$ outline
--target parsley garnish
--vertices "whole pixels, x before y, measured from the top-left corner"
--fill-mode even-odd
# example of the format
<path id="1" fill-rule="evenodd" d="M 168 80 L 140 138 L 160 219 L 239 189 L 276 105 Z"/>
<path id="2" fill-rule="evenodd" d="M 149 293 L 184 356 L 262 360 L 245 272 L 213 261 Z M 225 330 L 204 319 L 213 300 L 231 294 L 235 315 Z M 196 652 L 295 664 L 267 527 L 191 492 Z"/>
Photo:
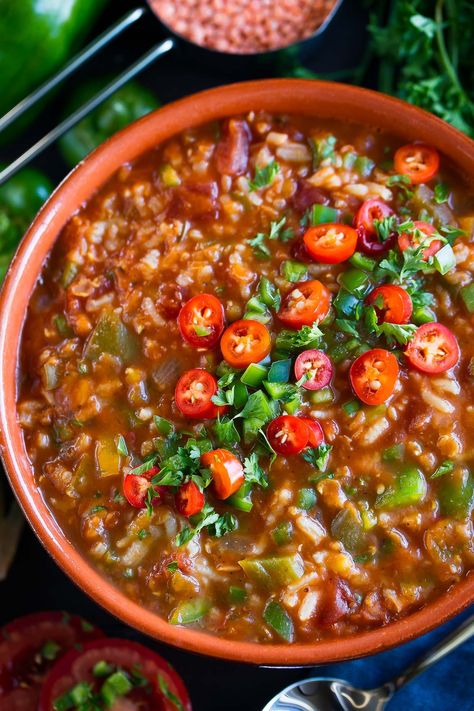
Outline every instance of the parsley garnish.
<path id="1" fill-rule="evenodd" d="M 270 224 L 270 228 L 268 234 L 261 232 L 257 233 L 255 237 L 246 241 L 253 249 L 254 257 L 265 260 L 271 258 L 271 251 L 266 243 L 266 239 L 273 240 L 280 238 L 283 238 L 283 234 L 282 229 L 286 222 L 286 218 L 285 216 L 279 221 L 272 221 Z M 292 238 L 285 234 L 285 238 L 282 241 Z"/>
<path id="2" fill-rule="evenodd" d="M 263 488 L 267 488 L 269 484 L 267 476 L 260 464 L 256 453 L 254 451 L 249 457 L 244 459 L 244 474 L 246 482 L 256 484 Z"/>
<path id="3" fill-rule="evenodd" d="M 311 326 L 304 326 L 297 331 L 283 330 L 277 335 L 275 346 L 278 350 L 290 353 L 305 348 L 311 348 L 316 347 L 319 343 L 322 333 L 316 323 Z"/>
<path id="4" fill-rule="evenodd" d="M 171 561 L 166 567 L 167 571 L 174 573 L 175 572 L 179 569 L 179 565 L 177 561 Z"/>
<path id="5" fill-rule="evenodd" d="M 388 178 L 386 183 L 388 187 L 397 187 L 400 192 L 402 197 L 407 200 L 413 197 L 413 192 L 410 188 L 411 184 L 411 180 L 409 176 L 401 174 L 399 175 L 393 175 Z"/>
<path id="6" fill-rule="evenodd" d="M 364 318 L 365 324 L 370 333 L 374 333 L 377 337 L 384 336 L 390 345 L 396 342 L 405 345 L 411 340 L 418 327 L 413 324 L 396 324 L 385 322 L 378 324 L 377 314 L 374 306 L 369 306 L 364 309 Z"/>
<path id="7" fill-rule="evenodd" d="M 240 435 L 232 419 L 226 416 L 220 418 L 219 416 L 213 427 L 213 431 L 218 441 L 221 446 L 235 446 L 240 440 Z"/>
<path id="8" fill-rule="evenodd" d="M 330 453 L 332 449 L 332 446 L 324 443 L 315 448 L 307 448 L 302 454 L 303 459 L 311 464 L 321 472 L 325 472 L 328 464 Z"/>
<path id="9" fill-rule="evenodd" d="M 267 165 L 262 168 L 255 168 L 255 175 L 253 180 L 249 181 L 249 188 L 251 192 L 269 186 L 273 181 L 279 171 L 279 166 L 274 159 L 267 164 Z"/>
<path id="10" fill-rule="evenodd" d="M 390 215 L 381 219 L 374 219 L 373 224 L 379 241 L 383 243 L 387 241 L 395 231 L 398 223 L 396 215 Z"/>

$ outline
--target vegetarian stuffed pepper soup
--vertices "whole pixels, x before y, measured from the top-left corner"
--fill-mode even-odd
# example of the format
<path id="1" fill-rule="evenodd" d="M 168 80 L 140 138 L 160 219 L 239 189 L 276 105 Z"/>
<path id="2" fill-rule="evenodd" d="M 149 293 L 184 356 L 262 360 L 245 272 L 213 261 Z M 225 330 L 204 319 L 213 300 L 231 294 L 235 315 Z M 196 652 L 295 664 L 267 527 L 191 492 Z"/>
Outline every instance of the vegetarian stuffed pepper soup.
<path id="1" fill-rule="evenodd" d="M 226 641 L 295 647 L 338 641 L 396 624 L 463 585 L 474 563 L 472 451 L 474 347 L 472 317 L 474 310 L 473 249 L 474 201 L 471 188 L 443 154 L 414 134 L 405 142 L 381 130 L 318 117 L 317 105 L 310 115 L 257 109 L 242 111 L 180 131 L 135 160 L 125 163 L 75 212 L 60 233 L 31 295 L 21 341 L 17 412 L 36 487 L 60 528 L 89 564 L 133 602 L 174 626 L 212 634 Z"/>

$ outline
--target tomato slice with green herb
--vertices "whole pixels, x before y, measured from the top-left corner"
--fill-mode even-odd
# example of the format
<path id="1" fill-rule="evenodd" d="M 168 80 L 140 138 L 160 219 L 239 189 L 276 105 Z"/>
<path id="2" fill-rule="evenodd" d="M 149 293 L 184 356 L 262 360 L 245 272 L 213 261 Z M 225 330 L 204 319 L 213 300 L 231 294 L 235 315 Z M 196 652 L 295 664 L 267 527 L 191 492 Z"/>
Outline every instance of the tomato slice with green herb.
<path id="1" fill-rule="evenodd" d="M 209 349 L 216 345 L 224 329 L 224 309 L 222 303 L 213 295 L 204 293 L 193 297 L 184 304 L 181 309 L 178 316 L 178 323 L 181 334 L 185 341 L 189 343 L 192 347 Z"/>
<path id="2" fill-rule="evenodd" d="M 201 463 L 206 467 L 210 469 L 216 497 L 223 500 L 228 498 L 238 490 L 244 482 L 244 472 L 242 464 L 239 459 L 226 449 L 216 449 L 201 455 Z"/>
<path id="3" fill-rule="evenodd" d="M 284 415 L 276 418 L 269 423 L 266 433 L 269 441 L 275 452 L 284 455 L 291 455 L 299 453 L 308 445 L 310 434 L 308 424 L 301 418 L 290 415 Z"/>
<path id="4" fill-rule="evenodd" d="M 308 425 L 309 433 L 308 446 L 315 448 L 319 447 L 324 441 L 324 433 L 320 423 L 316 420 L 310 417 L 302 417 L 300 419 Z"/>
<path id="5" fill-rule="evenodd" d="M 409 322 L 413 309 L 412 301 L 410 296 L 405 289 L 397 285 L 387 284 L 375 288 L 369 295 L 366 301 L 368 305 L 373 305 L 377 313 L 379 323 L 385 322 L 396 324 L 405 324 Z"/>
<path id="6" fill-rule="evenodd" d="M 398 378 L 399 368 L 396 357 L 387 350 L 376 348 L 368 351 L 359 356 L 352 364 L 349 374 L 352 388 L 361 401 L 368 405 L 379 405 L 385 402 L 393 392 Z"/>
<path id="7" fill-rule="evenodd" d="M 125 476 L 123 486 L 123 492 L 125 497 L 130 505 L 136 508 L 145 508 L 147 498 L 151 485 L 152 478 L 158 474 L 160 470 L 157 466 L 153 466 L 149 469 L 141 474 L 134 474 L 133 470 Z M 160 499 L 162 491 L 165 487 L 154 487 L 153 490 L 152 504 L 157 503 Z"/>
<path id="8" fill-rule="evenodd" d="M 221 348 L 223 356 L 227 363 L 233 367 L 238 369 L 246 367 L 252 363 L 257 363 L 266 357 L 269 353 L 271 349 L 271 338 L 270 333 L 263 323 L 254 320 L 246 319 L 242 319 L 231 324 L 224 332 L 221 339 Z"/>
<path id="9" fill-rule="evenodd" d="M 84 708 L 105 709 L 140 709 L 140 711 L 191 711 L 191 704 L 185 687 L 180 677 L 163 658 L 143 645 L 131 641 L 120 639 L 108 638 L 85 644 L 79 649 L 72 649 L 53 666 L 46 679 L 41 694 L 38 711 L 57 711 L 61 709 L 79 710 Z"/>
<path id="10" fill-rule="evenodd" d="M 404 251 L 409 248 L 417 248 L 426 243 L 426 247 L 422 248 L 422 259 L 426 261 L 440 250 L 442 246 L 442 242 L 438 239 L 429 239 L 437 232 L 432 224 L 422 221 L 413 221 L 414 228 L 412 232 L 403 232 L 398 238 L 398 244 L 401 251 Z"/>
<path id="11" fill-rule="evenodd" d="M 445 372 L 456 365 L 460 356 L 460 350 L 456 337 L 447 327 L 439 323 L 434 322 L 424 324 L 418 328 L 406 349 L 405 354 L 410 364 L 420 371 L 429 374 L 437 374 Z"/>
<path id="12" fill-rule="evenodd" d="M 103 632 L 78 616 L 59 611 L 34 613 L 14 620 L 0 629 L 0 708 L 7 710 L 37 711 L 41 686 L 46 675 L 59 657 L 76 645 L 103 637 Z"/>
<path id="13" fill-rule="evenodd" d="M 185 372 L 178 380 L 175 391 L 175 401 L 177 406 L 181 413 L 187 417 L 195 419 L 214 419 L 219 414 L 225 411 L 225 408 L 216 406 L 212 401 L 212 397 L 218 392 L 218 385 L 214 376 L 204 369 L 196 368 Z"/>
<path id="14" fill-rule="evenodd" d="M 357 233 L 355 229 L 348 225 L 337 223 L 323 223 L 310 228 L 304 235 L 304 243 L 307 251 L 312 258 L 318 262 L 330 264 L 336 264 L 347 260 L 354 254 L 357 243 Z"/>
<path id="15" fill-rule="evenodd" d="M 366 254 L 371 255 L 381 254 L 389 250 L 394 245 L 396 237 L 395 231 L 383 229 L 382 225 L 384 220 L 394 215 L 394 211 L 386 203 L 379 199 L 369 199 L 362 203 L 354 219 L 354 226 L 357 232 L 358 238 L 357 247 Z M 382 222 L 379 226 L 376 221 Z"/>
<path id="16" fill-rule="evenodd" d="M 333 377 L 334 369 L 328 356 L 323 351 L 315 349 L 311 349 L 305 351 L 298 355 L 295 362 L 294 368 L 297 381 L 304 378 L 301 383 L 302 387 L 309 390 L 318 390 L 328 385 Z"/>
<path id="17" fill-rule="evenodd" d="M 203 508 L 205 499 L 203 493 L 194 481 L 188 481 L 179 487 L 175 497 L 176 508 L 180 514 L 188 517 L 192 516 L 200 512 Z"/>
<path id="18" fill-rule="evenodd" d="M 314 323 L 320 323 L 326 316 L 330 307 L 330 292 L 319 280 L 310 280 L 296 285 L 284 298 L 280 309 L 277 315 L 280 321 L 288 327 L 296 330 L 306 325 L 310 326 Z"/>
<path id="19" fill-rule="evenodd" d="M 409 177 L 412 184 L 416 184 L 425 183 L 431 180 L 438 172 L 440 163 L 440 159 L 438 151 L 433 147 L 420 143 L 404 145 L 395 152 L 394 159 L 394 168 L 396 173 L 406 175 Z"/>

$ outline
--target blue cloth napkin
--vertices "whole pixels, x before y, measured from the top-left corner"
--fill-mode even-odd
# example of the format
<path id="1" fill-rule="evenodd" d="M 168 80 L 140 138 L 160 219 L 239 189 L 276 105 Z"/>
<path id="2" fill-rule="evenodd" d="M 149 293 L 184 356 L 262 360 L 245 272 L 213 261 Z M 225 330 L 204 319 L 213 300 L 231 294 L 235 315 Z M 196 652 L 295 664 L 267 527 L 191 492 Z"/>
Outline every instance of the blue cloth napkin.
<path id="1" fill-rule="evenodd" d="M 387 711 L 474 711 L 474 636 L 435 665 L 400 689 L 389 703 Z M 363 659 L 320 667 L 310 676 L 326 676 L 344 679 L 361 688 L 370 688 L 378 686 L 397 676 L 411 664 L 439 642 L 474 612 L 474 608 L 463 613 L 436 630 L 398 648 Z"/>

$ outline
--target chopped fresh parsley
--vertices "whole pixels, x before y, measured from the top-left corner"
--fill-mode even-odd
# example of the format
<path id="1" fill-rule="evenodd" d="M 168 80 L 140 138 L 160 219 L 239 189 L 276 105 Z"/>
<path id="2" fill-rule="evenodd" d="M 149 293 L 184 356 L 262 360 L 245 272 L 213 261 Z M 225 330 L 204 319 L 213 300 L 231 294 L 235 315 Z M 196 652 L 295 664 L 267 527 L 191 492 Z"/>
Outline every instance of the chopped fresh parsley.
<path id="1" fill-rule="evenodd" d="M 311 464 L 321 472 L 325 472 L 328 464 L 330 454 L 333 446 L 324 443 L 315 448 L 307 448 L 302 454 L 303 459 Z"/>
<path id="2" fill-rule="evenodd" d="M 219 416 L 213 426 L 213 431 L 219 444 L 222 446 L 235 446 L 240 440 L 240 435 L 232 419 L 226 416 L 220 418 Z"/>
<path id="3" fill-rule="evenodd" d="M 382 243 L 386 242 L 396 230 L 398 222 L 396 215 L 390 215 L 381 219 L 374 219 L 373 224 L 379 241 Z"/>
<path id="4" fill-rule="evenodd" d="M 235 515 L 229 512 L 227 512 L 218 517 L 214 522 L 208 525 L 208 531 L 209 535 L 216 537 L 221 537 L 237 529 L 238 525 L 238 521 Z"/>
<path id="5" fill-rule="evenodd" d="M 291 353 L 304 348 L 311 348 L 316 347 L 319 343 L 322 333 L 316 323 L 311 326 L 304 326 L 297 331 L 283 330 L 277 335 L 275 345 L 277 350 Z"/>
<path id="6" fill-rule="evenodd" d="M 251 192 L 271 185 L 279 171 L 279 166 L 274 159 L 267 164 L 267 165 L 262 168 L 256 168 L 254 178 L 253 180 L 249 181 L 249 188 Z"/>
<path id="7" fill-rule="evenodd" d="M 178 562 L 176 561 L 171 561 L 166 567 L 167 571 L 172 573 L 176 572 L 179 568 Z"/>
<path id="8" fill-rule="evenodd" d="M 199 513 L 189 519 L 192 525 L 192 527 L 186 526 L 177 534 L 175 541 L 177 546 L 180 547 L 187 544 L 196 535 L 204 528 L 213 524 L 219 519 L 219 515 L 212 506 L 205 502 L 203 509 Z"/>
<path id="9" fill-rule="evenodd" d="M 263 488 L 267 488 L 269 484 L 267 476 L 260 464 L 256 453 L 254 451 L 250 456 L 244 459 L 244 474 L 246 482 L 259 485 Z"/>
<path id="10" fill-rule="evenodd" d="M 397 187 L 402 197 L 407 200 L 413 197 L 413 191 L 410 189 L 411 185 L 411 180 L 409 176 L 401 174 L 397 175 L 393 175 L 388 178 L 386 183 L 388 187 Z"/>
<path id="11" fill-rule="evenodd" d="M 266 237 L 265 233 L 257 233 L 255 237 L 246 241 L 251 246 L 255 257 L 261 260 L 271 259 L 271 252 L 269 248 L 266 244 Z"/>
<path id="12" fill-rule="evenodd" d="M 376 335 L 377 337 L 384 336 L 389 344 L 396 342 L 400 344 L 405 345 L 412 339 L 418 327 L 413 324 L 396 324 L 385 322 L 378 324 L 377 314 L 374 306 L 369 306 L 364 308 L 364 321 L 368 331 Z"/>

